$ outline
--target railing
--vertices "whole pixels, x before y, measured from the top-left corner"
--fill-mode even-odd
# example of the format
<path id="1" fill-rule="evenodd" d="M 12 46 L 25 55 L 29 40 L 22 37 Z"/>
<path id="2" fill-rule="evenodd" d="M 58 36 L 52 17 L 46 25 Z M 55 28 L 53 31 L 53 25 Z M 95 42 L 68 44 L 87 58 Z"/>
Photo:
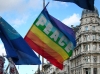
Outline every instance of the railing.
<path id="1" fill-rule="evenodd" d="M 87 39 L 89 40 L 85 40 L 77 42 L 77 46 L 76 46 L 77 48 L 80 44 L 85 43 L 96 42 L 100 42 L 100 39 Z"/>
<path id="2" fill-rule="evenodd" d="M 78 38 L 81 34 L 88 33 L 100 33 L 100 30 L 88 30 L 86 31 L 78 31 L 76 34 L 76 38 Z"/>
<path id="3" fill-rule="evenodd" d="M 86 54 L 84 55 L 89 54 L 100 54 L 100 50 L 88 50 L 86 51 L 81 51 L 81 52 L 74 55 L 70 57 L 70 60 L 72 60 L 76 58 L 81 57 L 79 56 Z"/>

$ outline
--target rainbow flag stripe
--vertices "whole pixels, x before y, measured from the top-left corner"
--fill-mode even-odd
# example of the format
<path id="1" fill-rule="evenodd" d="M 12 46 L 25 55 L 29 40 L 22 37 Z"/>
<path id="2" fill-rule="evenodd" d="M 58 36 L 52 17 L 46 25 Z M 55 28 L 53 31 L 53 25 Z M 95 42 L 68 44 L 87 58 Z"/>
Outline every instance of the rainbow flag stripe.
<path id="1" fill-rule="evenodd" d="M 39 54 L 45 58 L 49 61 L 50 61 L 50 63 L 54 65 L 60 69 L 63 69 L 63 62 L 69 58 L 72 54 L 74 47 L 75 43 L 74 45 L 72 41 L 70 41 L 70 39 L 58 28 L 56 27 L 58 26 L 53 25 L 56 23 L 54 23 L 49 19 L 51 19 L 49 14 L 48 14 L 46 10 L 44 10 L 35 21 L 29 31 L 25 37 L 25 39 L 32 49 L 36 51 Z M 69 35 L 71 35 L 70 33 Z"/>

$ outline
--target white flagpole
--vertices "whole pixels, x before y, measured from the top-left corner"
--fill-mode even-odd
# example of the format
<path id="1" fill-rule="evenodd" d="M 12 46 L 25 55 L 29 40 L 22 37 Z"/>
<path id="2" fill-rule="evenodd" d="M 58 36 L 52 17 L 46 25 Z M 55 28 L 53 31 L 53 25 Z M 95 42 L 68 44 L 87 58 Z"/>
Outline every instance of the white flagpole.
<path id="1" fill-rule="evenodd" d="M 42 56 L 42 74 L 43 72 L 43 68 L 44 62 L 44 58 Z M 43 0 L 43 9 L 45 6 L 45 0 Z"/>
<path id="2" fill-rule="evenodd" d="M 44 59 L 42 56 L 42 72 L 43 74 L 43 69 Z M 38 65 L 38 73 L 40 73 L 40 65 Z M 43 9 L 45 6 L 45 0 L 43 0 Z M 39 57 L 40 59 L 40 55 L 38 55 Z"/>

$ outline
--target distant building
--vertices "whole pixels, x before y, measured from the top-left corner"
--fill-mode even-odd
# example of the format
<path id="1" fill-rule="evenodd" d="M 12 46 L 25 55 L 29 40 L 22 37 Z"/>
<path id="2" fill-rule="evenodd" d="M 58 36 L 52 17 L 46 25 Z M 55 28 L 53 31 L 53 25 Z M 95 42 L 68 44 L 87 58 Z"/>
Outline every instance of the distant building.
<path id="1" fill-rule="evenodd" d="M 0 74 L 3 74 L 4 73 L 4 69 L 3 71 L 4 68 L 4 65 L 5 61 L 4 57 L 0 56 Z"/>
<path id="2" fill-rule="evenodd" d="M 64 64 L 64 68 L 63 70 L 59 70 L 59 69 L 53 66 L 48 64 L 45 66 L 44 67 L 44 74 L 100 74 L 100 20 L 98 10 L 97 11 L 96 7 L 94 11 L 86 10 L 85 8 L 82 12 L 82 15 L 80 21 L 80 25 L 75 27 L 71 26 L 75 32 L 76 33 L 76 37 L 77 45 L 74 51 L 73 52 L 72 58 L 71 56 L 70 59 L 65 61 Z M 48 73 L 45 73 L 46 72 Z"/>

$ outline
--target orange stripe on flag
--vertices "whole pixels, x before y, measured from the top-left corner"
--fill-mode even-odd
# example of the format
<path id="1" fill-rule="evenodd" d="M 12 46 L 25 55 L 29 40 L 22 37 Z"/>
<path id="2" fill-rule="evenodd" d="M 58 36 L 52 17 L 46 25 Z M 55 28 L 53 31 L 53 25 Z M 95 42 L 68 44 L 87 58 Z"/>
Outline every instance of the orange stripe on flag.
<path id="1" fill-rule="evenodd" d="M 26 36 L 25 39 L 26 40 L 28 44 L 31 44 L 29 46 L 39 54 L 45 58 L 52 63 L 52 64 L 61 69 L 63 69 L 63 62 L 62 64 L 58 62 L 55 58 L 51 56 L 53 54 L 50 55 L 46 52 L 39 46 L 36 44 L 30 39 Z"/>
<path id="2" fill-rule="evenodd" d="M 34 33 L 30 31 L 27 36 L 29 37 L 27 38 L 30 38 L 33 42 L 39 46 L 46 52 L 57 60 L 58 62 L 63 63 L 64 60 L 60 54 L 53 50 L 51 49 L 53 48 L 51 48 L 38 38 Z"/>

